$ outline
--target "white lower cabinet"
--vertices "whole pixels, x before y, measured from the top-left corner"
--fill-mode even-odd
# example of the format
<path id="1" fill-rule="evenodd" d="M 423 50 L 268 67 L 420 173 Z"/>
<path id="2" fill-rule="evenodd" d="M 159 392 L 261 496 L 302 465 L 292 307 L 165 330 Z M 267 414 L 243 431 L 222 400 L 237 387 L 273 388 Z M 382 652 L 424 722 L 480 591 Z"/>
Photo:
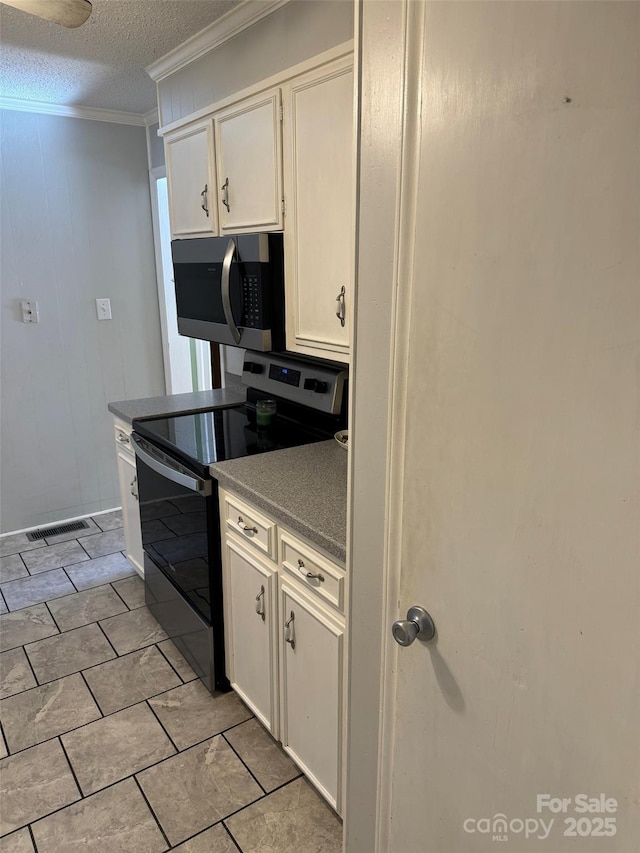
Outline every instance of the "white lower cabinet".
<path id="1" fill-rule="evenodd" d="M 280 667 L 281 697 L 281 726 L 280 737 L 282 745 L 335 809 L 340 810 L 341 769 L 343 654 L 344 625 L 330 616 L 329 611 L 312 601 L 289 580 L 280 580 L 280 608 L 282 631 Z"/>
<path id="2" fill-rule="evenodd" d="M 224 571 L 225 623 L 227 655 L 227 674 L 232 686 L 270 732 L 277 737 L 278 733 L 277 719 L 278 715 L 276 670 L 277 664 L 276 628 L 277 572 L 263 560 L 248 554 L 229 534 L 225 540 L 223 561 Z"/>
<path id="3" fill-rule="evenodd" d="M 343 596 L 344 570 L 279 524 L 231 493 L 220 490 L 227 674 L 233 687 L 337 812 L 342 813 L 343 698 L 344 646 L 345 625 Z M 265 541 L 277 541 L 277 549 L 265 549 Z M 241 532 L 235 530 L 238 516 L 242 519 Z"/>
<path id="4" fill-rule="evenodd" d="M 122 508 L 126 556 L 139 574 L 144 577 L 144 564 L 136 469 L 135 457 L 129 438 L 132 429 L 123 422 L 116 420 L 115 427 L 118 471 L 120 495 Z"/>

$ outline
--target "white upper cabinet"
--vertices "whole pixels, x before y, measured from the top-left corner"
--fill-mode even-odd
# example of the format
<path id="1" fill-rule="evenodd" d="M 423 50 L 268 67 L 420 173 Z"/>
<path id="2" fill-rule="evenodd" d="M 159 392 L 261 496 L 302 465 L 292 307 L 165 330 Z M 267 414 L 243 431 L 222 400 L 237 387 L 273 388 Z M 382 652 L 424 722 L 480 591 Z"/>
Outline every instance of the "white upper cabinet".
<path id="1" fill-rule="evenodd" d="M 172 236 L 179 238 L 193 236 L 218 234 L 218 226 L 215 184 L 215 168 L 212 121 L 209 119 L 168 134 L 165 138 L 165 148 L 169 193 L 170 218 Z"/>
<path id="2" fill-rule="evenodd" d="M 215 145 L 217 164 L 217 200 L 221 233 L 237 233 L 259 231 L 283 230 L 281 112 L 280 90 L 276 89 L 241 101 L 214 115 Z"/>
<path id="3" fill-rule="evenodd" d="M 286 287 L 287 349 L 346 362 L 349 358 L 349 330 L 353 297 L 354 231 L 353 167 L 354 153 L 354 106 L 353 61 L 349 56 L 315 70 L 294 80 L 283 89 L 284 121 L 283 125 L 286 216 L 285 231 L 285 277 Z"/>

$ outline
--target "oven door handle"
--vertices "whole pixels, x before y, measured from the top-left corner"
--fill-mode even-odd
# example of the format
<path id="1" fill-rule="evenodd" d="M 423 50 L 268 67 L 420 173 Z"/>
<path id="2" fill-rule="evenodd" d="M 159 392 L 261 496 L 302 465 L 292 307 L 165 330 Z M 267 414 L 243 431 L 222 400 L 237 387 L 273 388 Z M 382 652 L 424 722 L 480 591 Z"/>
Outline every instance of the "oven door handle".
<path id="1" fill-rule="evenodd" d="M 223 310 L 227 324 L 233 339 L 236 344 L 240 343 L 242 333 L 238 328 L 235 322 L 232 311 L 230 292 L 230 276 L 231 266 L 236 250 L 236 242 L 230 237 L 224 257 L 222 268 L 221 285 L 221 293 Z"/>
<path id="2" fill-rule="evenodd" d="M 191 476 L 176 470 L 165 464 L 146 450 L 142 448 L 136 436 L 132 434 L 130 440 L 133 445 L 136 456 L 153 470 L 164 478 L 184 487 L 189 490 L 204 496 L 211 494 L 211 482 L 195 476 Z"/>

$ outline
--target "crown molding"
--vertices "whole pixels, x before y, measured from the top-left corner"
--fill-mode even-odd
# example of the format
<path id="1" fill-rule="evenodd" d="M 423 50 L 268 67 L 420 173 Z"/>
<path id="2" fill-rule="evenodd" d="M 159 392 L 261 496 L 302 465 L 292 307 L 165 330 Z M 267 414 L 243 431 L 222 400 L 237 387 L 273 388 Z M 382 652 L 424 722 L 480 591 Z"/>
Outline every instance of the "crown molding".
<path id="1" fill-rule="evenodd" d="M 59 105 L 0 96 L 0 109 L 84 119 L 138 126 L 146 126 L 146 119 L 153 111 L 144 115 L 139 114 L 92 107 Z M 156 110 L 154 121 L 158 119 Z"/>
<path id="2" fill-rule="evenodd" d="M 143 114 L 142 116 L 145 126 L 148 127 L 154 124 L 159 123 L 159 115 L 158 108 L 154 106 L 154 108 Z"/>
<path id="3" fill-rule="evenodd" d="M 288 3 L 291 0 L 245 0 L 236 7 L 168 53 L 148 66 L 144 69 L 155 82 L 159 82 L 220 45 Z"/>

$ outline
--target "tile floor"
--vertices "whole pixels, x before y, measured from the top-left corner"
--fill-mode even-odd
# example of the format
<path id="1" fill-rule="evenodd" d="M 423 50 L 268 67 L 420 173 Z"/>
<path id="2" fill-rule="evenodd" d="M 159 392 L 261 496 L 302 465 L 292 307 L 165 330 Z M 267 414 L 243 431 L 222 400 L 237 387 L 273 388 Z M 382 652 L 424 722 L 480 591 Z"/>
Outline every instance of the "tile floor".
<path id="1" fill-rule="evenodd" d="M 122 553 L 124 545 L 120 512 L 93 517 L 88 530 L 31 544 L 22 533 L 0 538 L 0 647 L 0 853 L 108 853 L 157 853 L 168 850 L 196 853 L 338 853 L 342 846 L 342 823 L 234 693 L 210 695 L 144 605 L 144 586 Z"/>

